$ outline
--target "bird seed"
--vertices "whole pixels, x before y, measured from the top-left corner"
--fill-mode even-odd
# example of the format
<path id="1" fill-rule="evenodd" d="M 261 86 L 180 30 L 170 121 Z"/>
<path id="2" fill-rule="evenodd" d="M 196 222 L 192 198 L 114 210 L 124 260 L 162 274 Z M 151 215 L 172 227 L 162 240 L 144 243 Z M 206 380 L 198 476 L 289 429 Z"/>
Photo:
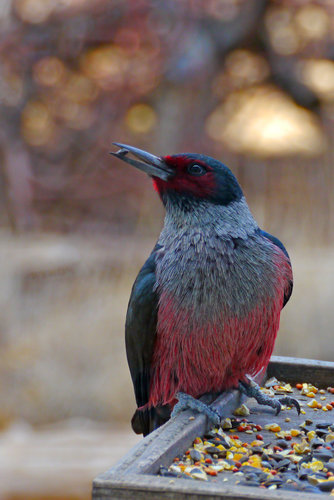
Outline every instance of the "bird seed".
<path id="1" fill-rule="evenodd" d="M 285 416 L 283 411 L 271 422 L 269 414 L 261 411 L 261 407 L 250 400 L 235 411 L 233 415 L 229 415 L 222 421 L 221 426 L 212 428 L 205 436 L 196 438 L 188 451 L 182 456 L 176 457 L 168 469 L 161 467 L 160 474 L 206 481 L 221 481 L 241 486 L 245 485 L 264 488 L 272 490 L 277 489 L 328 494 L 334 495 L 334 418 L 324 420 L 323 410 L 329 412 L 333 409 L 334 404 L 321 405 L 326 390 L 320 389 L 309 383 L 298 383 L 294 389 L 290 385 L 273 378 L 266 382 L 265 391 L 272 391 L 276 394 L 292 394 L 300 403 L 308 397 L 311 399 L 301 412 L 305 417 L 305 421 L 291 413 L 292 418 Z M 334 395 L 334 388 L 329 387 L 326 392 Z"/>

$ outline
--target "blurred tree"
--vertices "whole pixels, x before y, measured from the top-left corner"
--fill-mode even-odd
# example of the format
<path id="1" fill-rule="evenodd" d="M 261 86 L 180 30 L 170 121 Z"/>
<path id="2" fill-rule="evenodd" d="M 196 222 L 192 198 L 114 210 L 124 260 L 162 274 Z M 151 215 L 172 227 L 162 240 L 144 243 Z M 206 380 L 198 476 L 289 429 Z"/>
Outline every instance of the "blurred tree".
<path id="1" fill-rule="evenodd" d="M 316 211 L 333 214 L 332 194 L 334 181 L 329 145 L 333 134 L 334 72 L 334 4 L 324 0 L 266 0 L 179 0 L 95 0 L 13 0 L 0 8 L 1 37 L 0 42 L 1 166 L 3 216 L 0 223 L 20 229 L 82 230 L 86 227 L 97 230 L 129 230 L 136 225 L 136 209 L 149 188 L 145 180 L 113 162 L 106 154 L 113 140 L 131 143 L 158 153 L 186 150 L 201 151 L 218 156 L 237 169 L 247 193 L 255 198 L 256 183 L 265 178 L 261 200 L 275 199 L 280 177 L 299 180 L 294 196 L 280 187 L 279 196 L 291 205 L 290 219 L 298 221 L 300 210 L 304 211 L 308 191 L 321 171 L 322 195 L 316 202 Z M 330 242 L 334 236 L 333 215 L 329 215 L 318 236 Z M 281 214 L 273 224 L 281 222 Z"/>

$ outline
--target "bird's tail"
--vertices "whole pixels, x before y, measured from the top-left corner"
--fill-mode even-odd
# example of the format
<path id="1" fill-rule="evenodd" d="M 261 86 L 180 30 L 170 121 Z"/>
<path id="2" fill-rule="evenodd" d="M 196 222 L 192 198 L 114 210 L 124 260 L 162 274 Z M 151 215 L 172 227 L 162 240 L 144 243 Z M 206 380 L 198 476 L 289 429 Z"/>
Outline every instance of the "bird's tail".
<path id="1" fill-rule="evenodd" d="M 169 420 L 171 414 L 171 410 L 168 404 L 164 406 L 161 406 L 149 408 L 141 408 L 136 410 L 131 420 L 132 428 L 136 434 L 142 434 L 145 436 L 159 427 Z"/>

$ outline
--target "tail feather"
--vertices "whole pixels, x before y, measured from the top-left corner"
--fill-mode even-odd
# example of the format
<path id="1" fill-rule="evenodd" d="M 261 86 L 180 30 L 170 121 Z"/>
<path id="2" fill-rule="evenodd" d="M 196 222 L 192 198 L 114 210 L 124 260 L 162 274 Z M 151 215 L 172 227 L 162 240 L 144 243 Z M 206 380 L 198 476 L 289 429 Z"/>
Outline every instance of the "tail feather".
<path id="1" fill-rule="evenodd" d="M 131 422 L 132 428 L 136 434 L 143 434 L 145 438 L 145 436 L 152 432 L 159 427 L 169 420 L 171 411 L 168 405 L 165 406 L 141 409 L 137 409 L 132 417 Z"/>

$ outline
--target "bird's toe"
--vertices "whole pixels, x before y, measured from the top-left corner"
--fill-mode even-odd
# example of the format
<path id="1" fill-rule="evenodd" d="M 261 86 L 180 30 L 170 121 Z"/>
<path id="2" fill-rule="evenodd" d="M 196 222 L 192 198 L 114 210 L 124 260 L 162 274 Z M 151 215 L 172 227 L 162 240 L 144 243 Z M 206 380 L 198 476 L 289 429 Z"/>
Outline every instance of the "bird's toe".
<path id="1" fill-rule="evenodd" d="M 288 406 L 293 407 L 293 405 L 296 409 L 299 416 L 300 415 L 301 409 L 299 402 L 296 399 L 289 396 L 287 396 L 279 399 L 280 403 L 285 405 Z"/>

